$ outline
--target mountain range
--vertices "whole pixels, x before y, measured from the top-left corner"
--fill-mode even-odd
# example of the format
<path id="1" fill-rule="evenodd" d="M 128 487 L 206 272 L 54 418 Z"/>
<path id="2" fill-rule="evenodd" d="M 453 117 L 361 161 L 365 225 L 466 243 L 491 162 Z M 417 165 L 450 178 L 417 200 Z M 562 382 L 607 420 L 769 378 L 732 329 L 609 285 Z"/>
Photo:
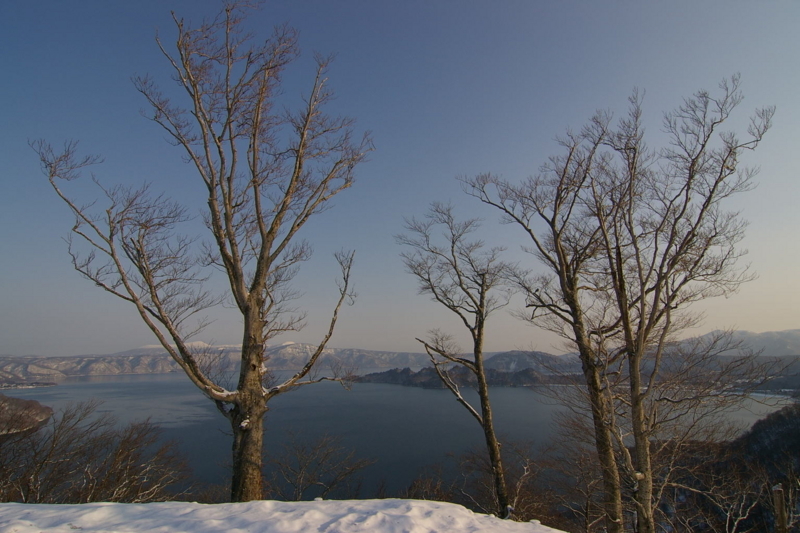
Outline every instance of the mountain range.
<path id="1" fill-rule="evenodd" d="M 733 331 L 733 340 L 737 340 L 741 341 L 755 351 L 761 350 L 761 355 L 777 357 L 788 356 L 796 356 L 800 355 L 800 329 L 791 329 L 793 330 L 775 331 L 758 333 L 741 330 Z"/>
<path id="2" fill-rule="evenodd" d="M 140 348 L 104 355 L 64 356 L 49 357 L 39 356 L 0 356 L 0 384 L 7 383 L 16 384 L 46 381 L 58 381 L 68 377 L 77 376 L 165 373 L 181 371 L 179 367 L 162 347 L 146 346 Z M 374 351 L 358 349 L 325 348 L 317 365 L 323 369 L 334 364 L 364 372 L 399 367 L 411 367 L 418 368 L 429 364 L 428 355 L 421 353 Z M 270 369 L 280 371 L 296 370 L 303 366 L 316 348 L 311 344 L 287 343 L 266 348 Z M 217 359 L 224 363 L 235 365 L 238 361 L 240 345 L 212 346 L 194 342 L 192 348 L 198 356 Z"/>
<path id="3" fill-rule="evenodd" d="M 104 355 L 60 356 L 56 357 L 0 355 L 0 383 L 22 383 L 36 381 L 57 381 L 72 376 L 162 373 L 180 371 L 179 367 L 160 346 L 151 346 Z M 423 353 L 378 351 L 350 348 L 325 348 L 318 364 L 323 368 L 337 363 L 362 374 L 382 369 L 401 368 L 421 368 L 430 365 L 428 356 Z M 513 372 L 528 369 L 543 374 L 580 372 L 580 363 L 573 354 L 559 356 L 537 351 L 515 351 L 487 354 L 487 368 L 504 372 Z M 800 356 L 800 329 L 783 331 L 760 333 L 736 331 L 733 337 L 766 356 Z M 308 344 L 285 343 L 266 348 L 270 368 L 277 371 L 294 370 L 302 367 L 316 347 Z M 190 345 L 196 353 L 220 359 L 235 365 L 238 361 L 240 346 L 234 345 L 212 346 L 200 342 Z"/>

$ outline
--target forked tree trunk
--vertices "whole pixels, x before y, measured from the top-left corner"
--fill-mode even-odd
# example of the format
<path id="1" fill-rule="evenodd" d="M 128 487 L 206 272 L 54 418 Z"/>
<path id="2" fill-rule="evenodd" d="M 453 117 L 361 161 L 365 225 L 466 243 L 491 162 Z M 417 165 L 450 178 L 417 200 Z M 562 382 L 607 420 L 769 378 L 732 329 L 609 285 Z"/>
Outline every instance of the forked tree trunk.
<path id="1" fill-rule="evenodd" d="M 576 283 L 562 283 L 563 293 L 570 304 L 571 313 L 574 319 L 573 330 L 588 392 L 594 430 L 595 446 L 603 480 L 604 508 L 606 531 L 610 533 L 624 533 L 624 523 L 622 497 L 622 490 L 617 459 L 614 448 L 609 419 L 613 414 L 613 406 L 604 394 L 604 386 L 601 376 L 601 370 L 595 361 L 595 354 L 588 342 L 583 326 L 584 316 L 577 297 L 570 288 L 576 286 Z"/>
<path id="2" fill-rule="evenodd" d="M 608 408 L 602 394 L 600 378 L 595 368 L 587 368 L 584 364 L 584 371 L 589 393 L 595 436 L 595 445 L 602 474 L 604 491 L 604 509 L 606 529 L 609 533 L 620 533 L 624 532 L 623 521 L 623 511 L 621 493 L 621 485 L 617 462 L 609 427 L 607 426 L 606 419 Z"/>

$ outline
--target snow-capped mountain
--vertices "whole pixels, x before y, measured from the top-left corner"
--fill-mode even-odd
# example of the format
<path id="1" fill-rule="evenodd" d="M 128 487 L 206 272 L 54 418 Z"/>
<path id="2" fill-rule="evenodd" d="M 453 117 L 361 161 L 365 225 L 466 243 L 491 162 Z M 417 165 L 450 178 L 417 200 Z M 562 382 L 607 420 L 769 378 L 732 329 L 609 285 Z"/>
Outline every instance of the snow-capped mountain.
<path id="1" fill-rule="evenodd" d="M 0 356 L 0 383 L 15 383 L 37 381 L 56 381 L 71 376 L 162 373 L 181 371 L 162 346 L 145 346 L 140 348 L 104 355 L 67 356 L 63 357 L 22 356 Z M 368 350 L 325 348 L 318 364 L 322 369 L 335 362 L 357 372 L 361 369 L 372 371 L 376 369 L 402 367 L 421 367 L 428 363 L 428 355 L 417 353 L 372 351 Z M 296 370 L 303 367 L 316 348 L 313 344 L 285 343 L 267 348 L 268 366 L 273 370 Z M 238 364 L 241 345 L 208 345 L 204 343 L 194 343 L 191 347 L 198 356 L 208 355 L 225 357 L 234 365 Z"/>
<path id="2" fill-rule="evenodd" d="M 761 350 L 761 355 L 778 357 L 787 356 L 800 356 L 800 329 L 794 329 L 790 330 L 777 331 L 758 333 L 741 330 L 733 331 L 733 339 L 742 341 L 748 345 L 752 350 Z"/>
<path id="3" fill-rule="evenodd" d="M 422 353 L 392 352 L 355 349 L 325 348 L 320 358 L 319 364 L 324 366 L 333 363 L 340 363 L 356 369 L 367 369 L 421 367 L 430 364 L 428 356 Z M 301 368 L 314 352 L 317 347 L 311 344 L 289 343 L 281 345 L 269 347 L 266 352 L 269 367 L 278 370 L 290 370 Z"/>
<path id="4" fill-rule="evenodd" d="M 179 371 L 179 367 L 160 345 L 150 345 L 111 354 L 59 357 L 19 356 L 0 356 L 0 382 L 56 381 L 68 376 L 162 373 Z M 428 356 L 423 353 L 378 351 L 353 348 L 325 348 L 319 362 L 321 369 L 333 363 L 340 364 L 360 374 L 394 368 L 419 368 L 431 365 Z M 499 353 L 487 358 L 487 368 L 507 372 L 531 369 L 541 373 L 572 373 L 580 371 L 579 361 L 574 355 L 557 356 L 542 352 L 519 350 Z M 800 356 L 800 329 L 760 333 L 734 331 L 733 337 L 765 356 Z M 295 370 L 301 368 L 316 349 L 315 345 L 290 342 L 267 347 L 268 366 L 273 370 Z M 234 366 L 239 360 L 241 345 L 211 345 L 201 342 L 189 344 L 195 353 L 227 358 Z"/>

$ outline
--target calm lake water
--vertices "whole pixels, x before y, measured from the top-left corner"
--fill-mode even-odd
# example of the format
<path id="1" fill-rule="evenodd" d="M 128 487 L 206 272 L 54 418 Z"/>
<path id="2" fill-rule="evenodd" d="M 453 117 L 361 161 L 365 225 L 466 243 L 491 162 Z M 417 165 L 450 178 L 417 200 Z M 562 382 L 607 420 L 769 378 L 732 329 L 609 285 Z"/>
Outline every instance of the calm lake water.
<path id="1" fill-rule="evenodd" d="M 482 445 L 482 433 L 477 423 L 455 399 L 449 391 L 381 384 L 355 384 L 349 392 L 337 384 L 325 382 L 301 388 L 272 400 L 266 421 L 265 448 L 272 453 L 279 453 L 293 434 L 304 440 L 327 434 L 339 437 L 343 446 L 354 450 L 357 456 L 377 460 L 364 473 L 364 491 L 368 496 L 382 480 L 390 494 L 404 488 L 428 466 Z M 229 473 L 230 440 L 228 423 L 216 409 L 182 374 L 108 376 L 71 379 L 53 387 L 4 391 L 7 395 L 36 400 L 57 410 L 70 403 L 96 398 L 104 402 L 98 411 L 111 413 L 122 423 L 148 418 L 163 429 L 165 438 L 177 441 L 199 480 L 212 483 L 223 483 Z M 496 387 L 491 392 L 497 430 L 502 440 L 546 445 L 552 435 L 551 418 L 560 407 L 533 389 Z M 737 420 L 748 426 L 776 408 L 754 403 L 736 415 Z"/>

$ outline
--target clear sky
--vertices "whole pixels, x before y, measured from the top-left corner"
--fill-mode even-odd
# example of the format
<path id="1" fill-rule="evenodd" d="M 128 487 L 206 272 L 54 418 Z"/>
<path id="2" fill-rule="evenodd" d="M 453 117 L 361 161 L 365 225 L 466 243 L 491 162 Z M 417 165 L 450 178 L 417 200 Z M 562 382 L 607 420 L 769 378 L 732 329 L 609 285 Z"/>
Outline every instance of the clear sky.
<path id="1" fill-rule="evenodd" d="M 484 217 L 488 235 L 506 245 L 516 254 L 522 236 L 461 192 L 455 176 L 491 172 L 513 180 L 525 178 L 558 149 L 553 138 L 569 127 L 578 129 L 598 108 L 623 113 L 632 88 L 644 89 L 647 130 L 658 138 L 661 115 L 699 88 L 714 89 L 722 78 L 741 72 L 745 97 L 739 118 L 762 105 L 778 106 L 773 128 L 748 163 L 761 166 L 757 189 L 739 198 L 736 206 L 751 223 L 745 245 L 750 252 L 747 259 L 760 277 L 731 298 L 702 304 L 707 317 L 699 333 L 722 327 L 763 331 L 799 328 L 800 195 L 800 1 L 751 2 L 724 0 L 653 2 L 410 0 L 271 1 L 249 21 L 252 30 L 266 37 L 273 25 L 287 22 L 299 30 L 303 57 L 287 72 L 285 98 L 298 98 L 310 80 L 312 51 L 337 54 L 329 79 L 338 96 L 334 110 L 357 118 L 359 128 L 372 130 L 377 150 L 359 170 L 356 186 L 336 198 L 334 207 L 309 224 L 304 232 L 316 252 L 297 280 L 310 317 L 307 329 L 277 341 L 316 342 L 336 297 L 334 251 L 344 247 L 358 250 L 354 277 L 359 297 L 355 306 L 344 310 L 331 346 L 419 352 L 415 338 L 434 326 L 458 331 L 458 325 L 425 296 L 418 296 L 414 280 L 404 271 L 393 236 L 402 231 L 404 216 L 421 215 L 432 200 L 455 203 L 459 215 Z M 72 217 L 50 189 L 27 142 L 42 137 L 56 144 L 75 138 L 87 152 L 102 154 L 106 162 L 94 170 L 103 179 L 136 183 L 146 180 L 170 194 L 190 199 L 196 181 L 176 148 L 168 145 L 156 125 L 139 116 L 144 104 L 129 77 L 150 72 L 162 85 L 170 85 L 168 70 L 153 40 L 157 30 L 168 43 L 174 34 L 169 11 L 194 20 L 216 13 L 220 3 L 209 0 L 6 0 L 0 3 L 0 286 L 0 354 L 71 355 L 120 351 L 155 342 L 130 307 L 97 289 L 72 270 L 63 239 L 71 227 Z M 488 350 L 531 348 L 556 352 L 553 339 L 500 311 L 488 336 Z M 202 338 L 220 343 L 240 343 L 236 315 L 221 315 Z"/>

